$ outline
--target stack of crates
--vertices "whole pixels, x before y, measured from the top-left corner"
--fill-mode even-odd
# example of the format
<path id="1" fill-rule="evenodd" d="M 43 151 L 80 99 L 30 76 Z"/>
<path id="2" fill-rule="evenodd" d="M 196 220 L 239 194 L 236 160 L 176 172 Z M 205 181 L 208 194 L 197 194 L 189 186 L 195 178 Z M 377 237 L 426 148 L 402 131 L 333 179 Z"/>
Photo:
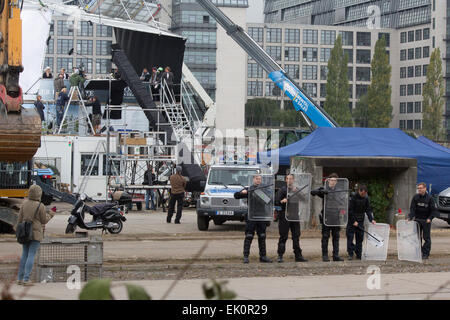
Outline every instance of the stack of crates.
<path id="1" fill-rule="evenodd" d="M 41 242 L 39 251 L 35 260 L 36 264 L 34 270 L 35 282 L 66 282 L 69 277 L 78 273 L 81 282 L 85 282 L 93 279 L 102 277 L 103 251 L 103 242 L 101 237 L 68 238 L 46 238 Z"/>

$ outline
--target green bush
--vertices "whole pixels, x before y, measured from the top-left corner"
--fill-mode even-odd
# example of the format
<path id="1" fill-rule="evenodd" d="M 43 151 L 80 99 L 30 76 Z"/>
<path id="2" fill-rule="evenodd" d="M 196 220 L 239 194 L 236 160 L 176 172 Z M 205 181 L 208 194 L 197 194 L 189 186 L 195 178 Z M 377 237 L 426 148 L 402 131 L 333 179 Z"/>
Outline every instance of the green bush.
<path id="1" fill-rule="evenodd" d="M 374 214 L 374 218 L 377 222 L 384 223 L 388 223 L 388 208 L 391 206 L 394 193 L 393 185 L 387 177 L 375 177 L 377 178 L 372 178 L 367 181 L 368 193 L 370 197 L 370 201 Z"/>

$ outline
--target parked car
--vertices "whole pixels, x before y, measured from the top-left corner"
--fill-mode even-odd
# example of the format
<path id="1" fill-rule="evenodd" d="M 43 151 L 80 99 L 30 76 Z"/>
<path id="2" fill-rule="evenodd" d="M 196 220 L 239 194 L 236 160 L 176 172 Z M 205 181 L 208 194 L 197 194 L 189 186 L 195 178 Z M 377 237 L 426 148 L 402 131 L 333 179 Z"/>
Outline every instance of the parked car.
<path id="1" fill-rule="evenodd" d="M 450 187 L 446 189 L 439 193 L 437 201 L 438 212 L 438 216 L 437 218 L 444 220 L 449 224 L 450 224 Z"/>

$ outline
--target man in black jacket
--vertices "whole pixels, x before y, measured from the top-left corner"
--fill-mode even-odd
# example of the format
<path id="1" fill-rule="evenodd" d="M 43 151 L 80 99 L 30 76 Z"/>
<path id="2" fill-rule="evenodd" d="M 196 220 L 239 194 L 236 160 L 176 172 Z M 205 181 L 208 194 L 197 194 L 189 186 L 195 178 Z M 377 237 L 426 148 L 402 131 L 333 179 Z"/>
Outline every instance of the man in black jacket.
<path id="1" fill-rule="evenodd" d="M 373 218 L 373 212 L 371 207 L 369 198 L 367 194 L 368 190 L 366 185 L 361 184 L 358 188 L 357 194 L 353 195 L 350 200 L 349 205 L 349 212 L 348 223 L 346 231 L 347 239 L 347 251 L 349 256 L 349 260 L 353 260 L 353 254 L 356 253 L 356 258 L 361 261 L 362 249 L 362 245 L 364 237 L 364 223 L 365 215 L 367 214 L 368 219 L 371 223 L 375 224 L 376 222 Z M 353 242 L 353 240 L 356 236 L 356 246 Z"/>
<path id="2" fill-rule="evenodd" d="M 245 219 L 246 221 L 245 236 L 243 254 L 244 255 L 243 262 L 245 263 L 249 263 L 250 246 L 254 236 L 255 230 L 258 236 L 259 253 L 260 257 L 260 262 L 267 263 L 273 262 L 267 257 L 266 252 L 266 235 L 267 221 L 252 221 L 248 218 L 248 212 Z M 265 205 L 255 200 L 256 196 L 250 196 L 250 194 L 256 190 L 260 186 L 262 182 L 262 175 L 255 175 L 253 178 L 253 185 L 239 192 L 234 193 L 234 198 L 237 199 L 248 198 L 249 208 L 252 207 L 256 214 L 263 214 L 265 209 Z"/>
<path id="3" fill-rule="evenodd" d="M 41 121 L 45 121 L 44 111 L 45 107 L 43 103 L 42 102 L 42 97 L 39 95 L 37 95 L 37 99 L 34 103 L 36 109 L 40 117 Z"/>
<path id="4" fill-rule="evenodd" d="M 94 135 L 99 133 L 99 129 L 100 129 L 102 115 L 101 106 L 100 102 L 97 96 L 93 96 L 95 97 L 90 98 L 90 102 L 85 104 L 86 107 L 91 106 L 92 106 L 92 123 L 94 131 L 93 133 Z"/>
<path id="5" fill-rule="evenodd" d="M 322 237 L 321 241 L 322 249 L 322 259 L 326 262 L 330 261 L 328 254 L 328 243 L 331 232 L 332 237 L 333 253 L 333 261 L 343 261 L 343 259 L 339 257 L 339 246 L 340 226 L 327 226 L 324 222 L 324 201 L 323 203 L 323 207 L 319 216 L 320 221 L 322 225 Z M 336 173 L 332 173 L 328 179 L 328 183 L 326 188 L 321 187 L 317 189 L 311 191 L 311 195 L 318 196 L 323 199 L 325 195 L 331 191 L 335 191 L 335 187 L 337 183 L 338 176 Z M 338 196 L 338 192 L 334 192 L 334 196 Z M 339 196 L 342 197 L 343 195 Z"/>
<path id="6" fill-rule="evenodd" d="M 154 200 L 154 190 L 152 189 L 146 189 L 146 194 L 145 198 L 146 210 L 156 210 L 156 208 Z M 144 174 L 143 185 L 147 185 L 151 186 L 155 180 L 155 174 L 153 173 L 153 169 L 151 165 L 148 165 L 146 170 Z M 151 200 L 151 208 L 149 208 L 149 203 Z"/>
<path id="7" fill-rule="evenodd" d="M 280 236 L 278 244 L 278 251 L 277 249 L 278 257 L 278 262 L 283 262 L 283 254 L 285 253 L 289 230 L 291 230 L 292 239 L 293 245 L 293 249 L 295 257 L 295 262 L 306 262 L 307 260 L 303 258 L 302 253 L 300 246 L 300 237 L 301 233 L 299 221 L 288 221 L 286 218 L 286 206 L 294 206 L 298 209 L 298 203 L 294 202 L 292 203 L 288 202 L 288 192 L 296 192 L 296 189 L 294 185 L 294 175 L 290 174 L 285 177 L 286 185 L 279 189 L 277 193 L 275 204 L 281 207 L 281 211 L 277 212 L 279 231 Z"/>
<path id="8" fill-rule="evenodd" d="M 435 216 L 436 212 L 436 205 L 432 197 L 427 193 L 426 189 L 426 185 L 423 181 L 417 185 L 418 195 L 417 193 L 413 198 L 411 202 L 410 211 L 408 218 L 408 221 L 413 220 L 417 221 L 419 225 L 419 229 L 424 243 L 422 247 L 422 259 L 428 259 L 431 249 L 431 224 L 432 220 Z"/>

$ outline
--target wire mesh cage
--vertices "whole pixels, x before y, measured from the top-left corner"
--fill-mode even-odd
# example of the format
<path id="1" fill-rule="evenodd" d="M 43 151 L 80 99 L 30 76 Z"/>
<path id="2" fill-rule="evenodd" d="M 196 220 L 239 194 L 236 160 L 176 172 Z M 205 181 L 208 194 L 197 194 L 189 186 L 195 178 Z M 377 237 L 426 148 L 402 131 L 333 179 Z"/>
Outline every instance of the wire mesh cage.
<path id="1" fill-rule="evenodd" d="M 102 277 L 103 251 L 103 242 L 100 237 L 92 237 L 88 238 L 45 238 L 41 243 L 39 251 L 35 260 L 35 282 L 66 282 L 70 276 L 75 274 L 79 275 L 81 281 L 88 281 L 92 279 Z"/>

